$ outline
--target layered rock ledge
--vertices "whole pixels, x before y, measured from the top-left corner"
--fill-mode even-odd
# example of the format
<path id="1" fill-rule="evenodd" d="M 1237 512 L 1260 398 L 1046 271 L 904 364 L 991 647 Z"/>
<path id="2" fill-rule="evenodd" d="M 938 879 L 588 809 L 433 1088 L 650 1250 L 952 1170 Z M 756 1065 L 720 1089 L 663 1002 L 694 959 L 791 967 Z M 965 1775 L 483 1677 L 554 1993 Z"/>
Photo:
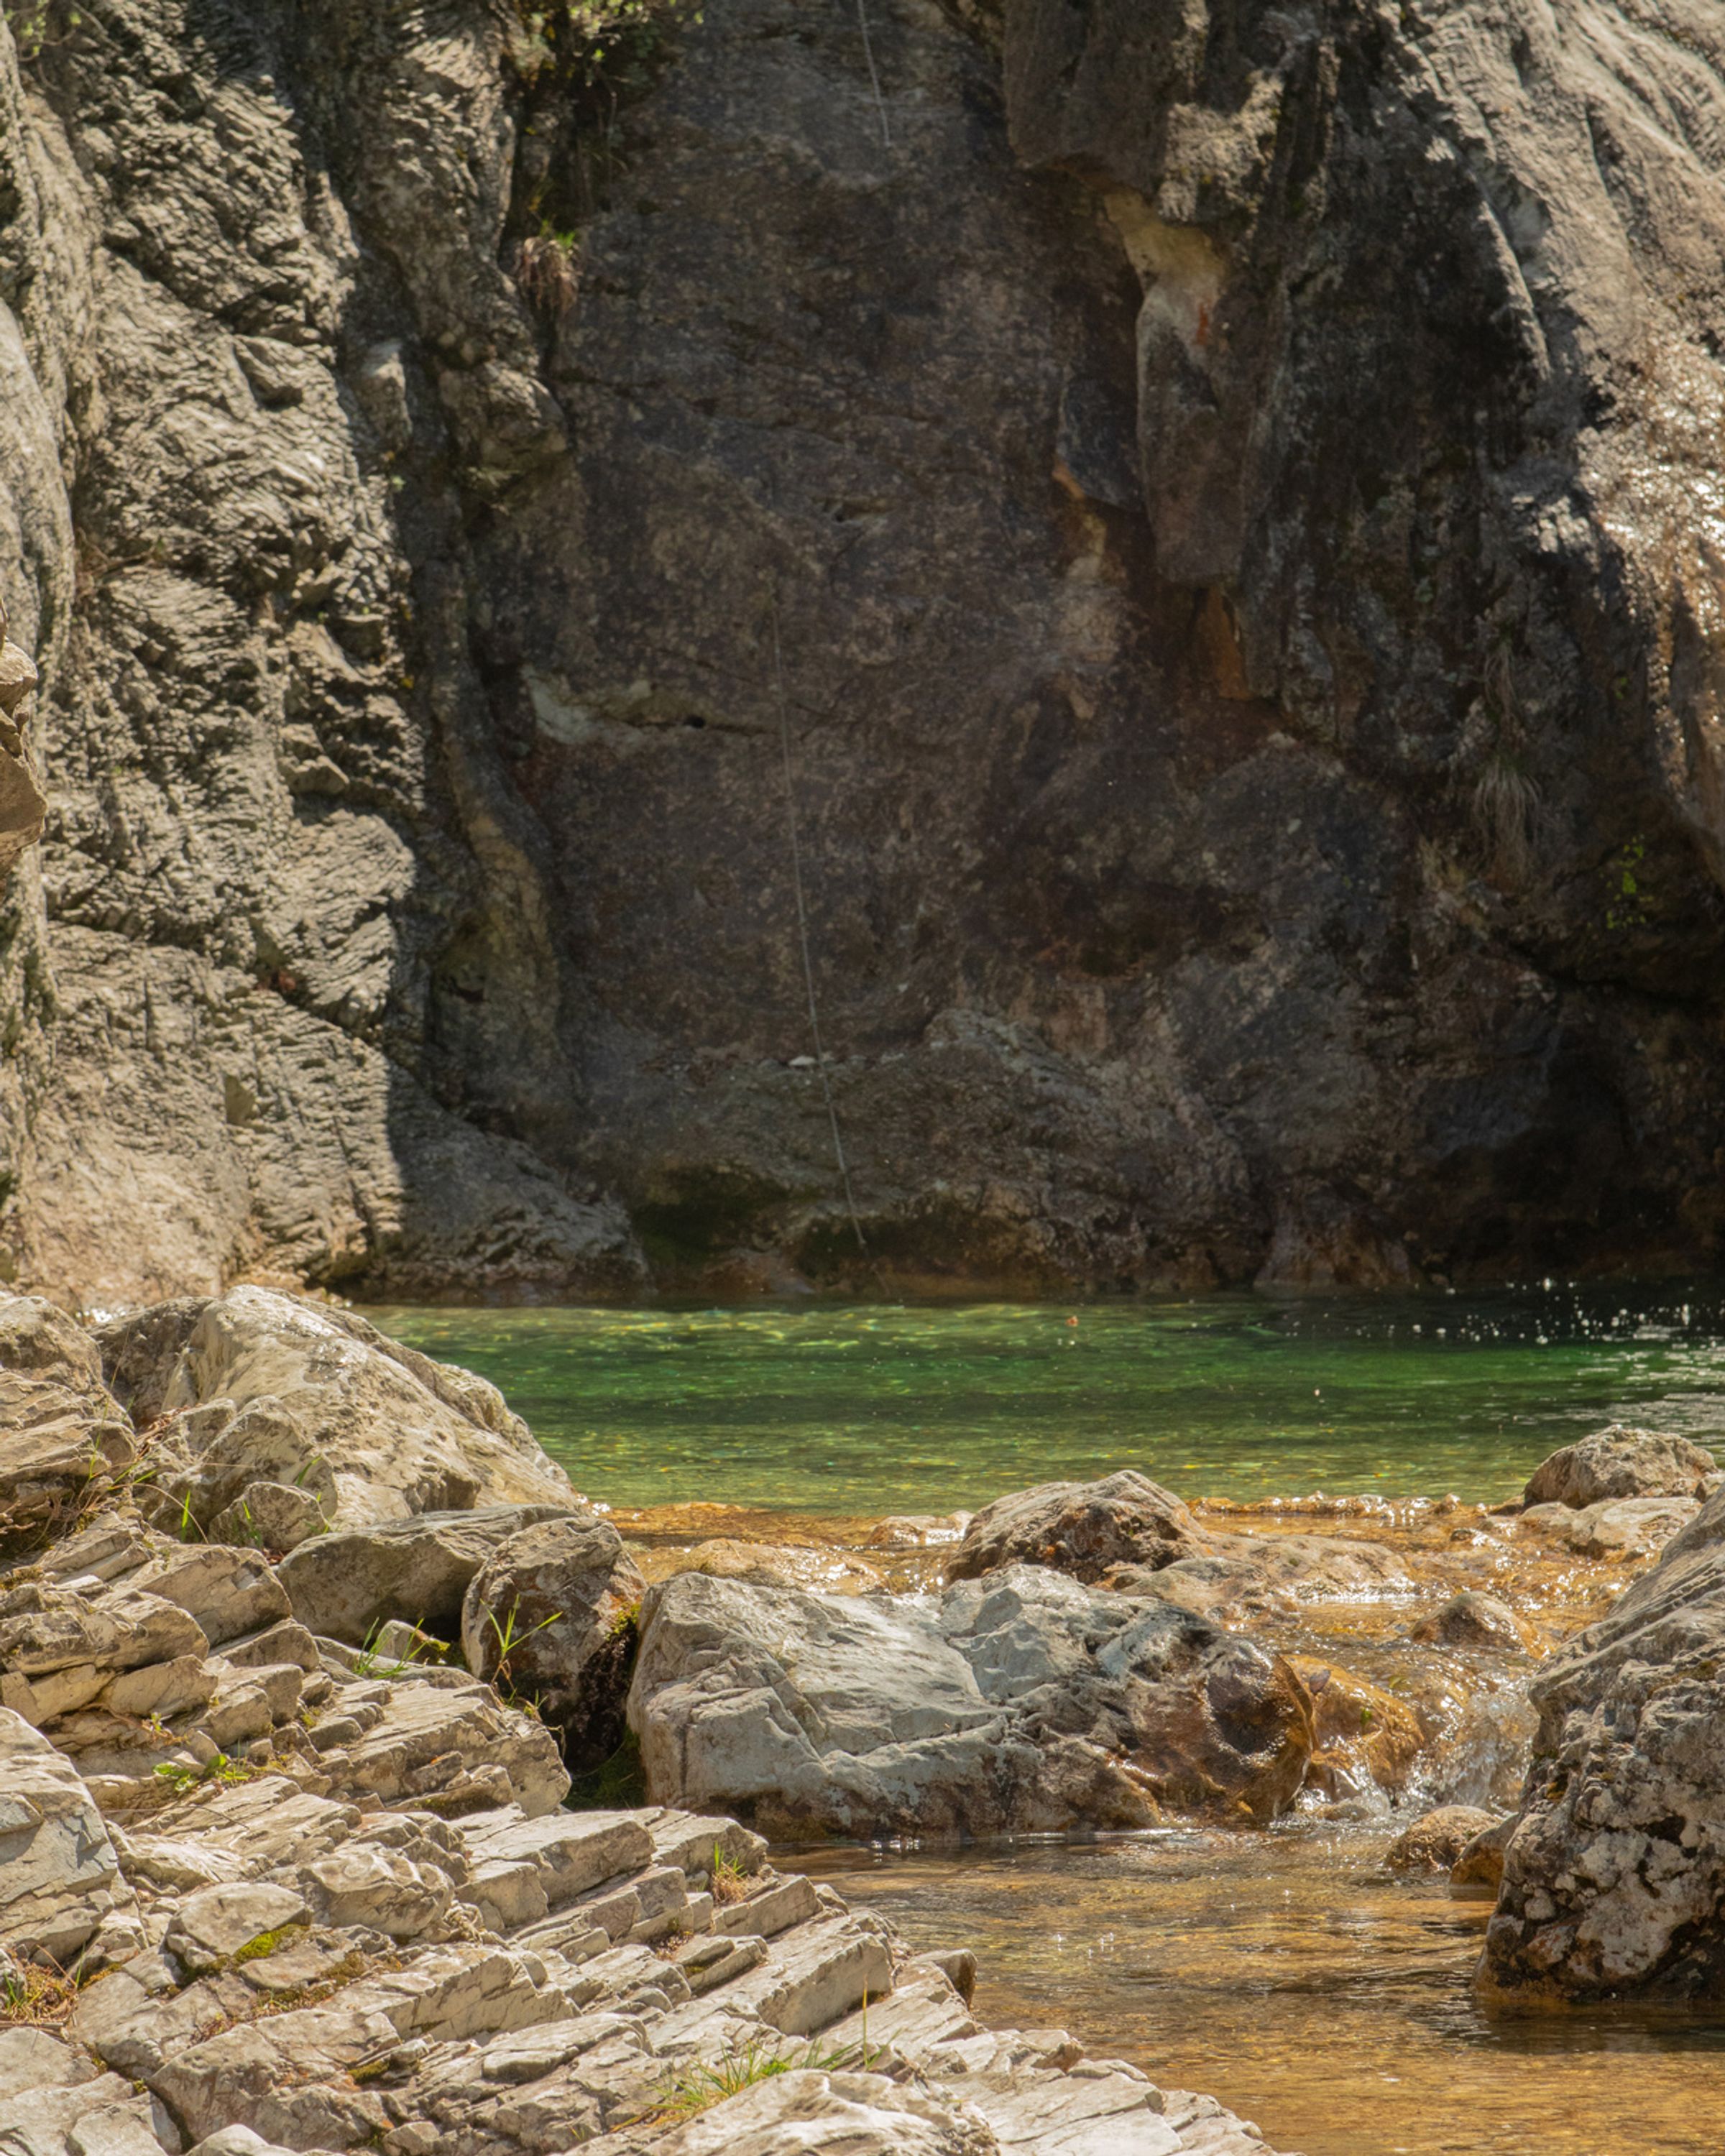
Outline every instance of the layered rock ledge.
<path id="1" fill-rule="evenodd" d="M 570 1810 L 570 1777 L 551 1726 L 522 1705 L 513 1619 L 533 1595 L 569 1594 L 555 1624 L 530 1620 L 579 1692 L 621 1689 L 578 1620 L 585 1610 L 611 1640 L 632 1572 L 617 1540 L 479 1381 L 408 1355 L 341 1314 L 248 1290 L 90 1335 L 43 1303 L 0 1303 L 7 1468 L 0 1548 L 0 2145 L 20 2156 L 245 2156 L 370 2148 L 398 2156 L 544 2156 L 582 2146 L 612 2156 L 845 2150 L 848 2156 L 1266 2156 L 1261 2135 L 1209 2098 L 1158 2087 L 1132 2064 L 1090 2058 L 1065 2030 L 988 2030 L 971 2012 L 968 1955 L 913 1955 L 891 1926 L 768 1860 L 766 1843 L 733 1819 L 672 1805 Z M 405 1605 L 461 1636 L 497 1682 L 433 1659 L 438 1635 L 393 1614 Z M 286 1499 L 307 1494 L 325 1515 L 311 1522 Z M 270 1545 L 264 1523 L 290 1527 L 290 1551 Z"/>

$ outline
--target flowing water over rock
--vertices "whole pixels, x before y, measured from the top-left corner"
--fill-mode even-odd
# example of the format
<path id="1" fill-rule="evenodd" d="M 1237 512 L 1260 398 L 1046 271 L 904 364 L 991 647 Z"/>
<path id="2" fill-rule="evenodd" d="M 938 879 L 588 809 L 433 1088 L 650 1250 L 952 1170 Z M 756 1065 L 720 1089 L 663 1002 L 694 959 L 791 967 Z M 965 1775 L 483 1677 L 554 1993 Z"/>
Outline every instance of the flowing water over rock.
<path id="1" fill-rule="evenodd" d="M 1633 1502 L 1615 1525 L 1560 1506 L 1530 1519 L 1491 1511 L 1550 1450 L 1616 1417 L 1708 1439 L 1725 1424 L 1725 1368 L 1717 1289 L 1635 1296 L 1554 1289 L 1489 1298 L 1212 1299 L 1183 1305 L 1052 1309 L 391 1312 L 389 1329 L 495 1377 L 583 1486 L 606 1502 L 649 1580 L 697 1563 L 703 1570 L 841 1592 L 936 1588 L 958 1527 L 881 1527 L 882 1511 L 946 1513 L 1048 1476 L 1142 1468 L 1193 1502 L 1192 1522 L 1209 1549 L 1156 1585 L 1291 1659 L 1315 1697 L 1318 1752 L 1296 1812 L 1266 1830 L 1182 1826 L 1114 1837 L 800 1850 L 796 1862 L 890 1916 L 916 1943 L 977 1952 L 979 2010 L 995 2020 L 1068 2026 L 1095 2053 L 1133 2061 L 1159 2080 L 1219 2090 L 1276 2145 L 1312 2156 L 1692 2156 L 1712 2146 L 1725 2017 L 1642 2008 L 1494 2021 L 1476 2005 L 1471 1981 L 1491 1902 L 1385 1868 L 1390 1843 L 1430 1805 L 1514 1806 L 1534 1725 L 1525 1689 L 1545 1652 L 1609 1608 L 1645 1556 Z M 1295 1498 L 1314 1486 L 1385 1496 Z"/>

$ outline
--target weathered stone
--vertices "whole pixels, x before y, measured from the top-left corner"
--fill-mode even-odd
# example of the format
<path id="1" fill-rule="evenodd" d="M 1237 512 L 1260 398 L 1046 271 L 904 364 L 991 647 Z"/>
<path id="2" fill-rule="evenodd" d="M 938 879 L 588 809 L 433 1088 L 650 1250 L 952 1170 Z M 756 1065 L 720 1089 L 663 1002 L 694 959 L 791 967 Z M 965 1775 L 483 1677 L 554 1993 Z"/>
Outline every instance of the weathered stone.
<path id="1" fill-rule="evenodd" d="M 321 1499 L 314 1492 L 278 1482 L 262 1481 L 249 1483 L 234 1500 L 213 1517 L 208 1530 L 212 1542 L 250 1544 L 270 1552 L 288 1552 L 313 1536 L 328 1531 L 330 1525 Z"/>
<path id="2" fill-rule="evenodd" d="M 449 1814 L 512 1801 L 532 1816 L 553 1810 L 567 1794 L 570 1779 L 551 1734 L 539 1723 L 501 1703 L 490 1686 L 450 1674 L 446 1684 L 411 1681 L 390 1686 L 383 1712 L 371 1727 L 352 1727 L 323 1755 L 336 1794 L 371 1795 L 389 1804 L 408 1802 Z"/>
<path id="3" fill-rule="evenodd" d="M 67 1964 L 112 1912 L 131 1904 L 132 1892 L 121 1876 L 117 1854 L 82 1779 L 54 1747 L 16 1715 L 0 1707 L 0 1944 L 29 1953 L 39 1949 Z"/>
<path id="4" fill-rule="evenodd" d="M 1170 1604 L 1098 1594 L 1044 1568 L 1018 1566 L 949 1589 L 938 1610 L 816 1597 L 683 1574 L 649 1591 L 629 1710 L 652 1794 L 666 1800 L 722 1804 L 792 1830 L 990 1832 L 1147 1823 L 1161 1803 L 1268 1817 L 1293 1799 L 1312 1748 L 1311 1702 L 1288 1666 Z"/>
<path id="5" fill-rule="evenodd" d="M 239 1287 L 205 1306 L 188 1337 L 165 1395 L 169 1409 L 219 1400 L 234 1403 L 234 1417 L 206 1436 L 193 1470 L 200 1517 L 212 1517 L 253 1481 L 269 1478 L 323 1493 L 331 1526 L 342 1527 L 485 1502 L 572 1504 L 572 1486 L 494 1389 L 468 1373 L 453 1373 L 388 1340 L 356 1316 L 255 1287 Z"/>
<path id="6" fill-rule="evenodd" d="M 537 1713 L 559 1735 L 567 1763 L 576 1771 L 597 1766 L 614 1752 L 624 1732 L 624 1706 L 635 1643 L 634 1617 L 646 1585 L 612 1526 L 597 1517 L 573 1516 L 528 1526 L 499 1545 L 468 1586 L 463 1605 L 460 1643 L 470 1670 L 536 1701 Z"/>
<path id="7" fill-rule="evenodd" d="M 1662 1548 L 1697 1516 L 1698 1501 L 1690 1497 L 1643 1497 L 1602 1501 L 1579 1510 L 1555 1503 L 1530 1507 L 1521 1515 L 1520 1526 L 1547 1536 L 1584 1557 L 1631 1559 L 1650 1556 Z"/>
<path id="8" fill-rule="evenodd" d="M 1028 1562 L 1050 1566 L 1085 1581 L 1095 1581 L 1117 1565 L 1160 1566 L 1204 1549 L 1206 1541 L 1186 1505 L 1139 1472 L 1123 1471 L 1096 1483 L 1048 1483 L 996 1500 L 974 1516 L 945 1568 L 949 1580 L 969 1579 L 1009 1563 Z"/>
<path id="9" fill-rule="evenodd" d="M 1502 1886 L 1479 1979 L 1484 1997 L 1514 2010 L 1637 1994 L 1678 1998 L 1715 1997 L 1725 1982 L 1725 1753 L 1717 1740 L 1725 1706 L 1725 1496 L 1715 1496 L 1666 1545 L 1657 1563 L 1633 1580 L 1607 1616 L 1568 1643 L 1543 1666 L 1529 1690 L 1540 1718 L 1522 1810 L 1504 1851 Z"/>
<path id="10" fill-rule="evenodd" d="M 1481 1828 L 1461 1847 L 1450 1871 L 1450 1892 L 1463 1897 L 1495 1901 L 1502 1884 L 1506 1850 L 1518 1822 L 1513 1814 Z"/>
<path id="11" fill-rule="evenodd" d="M 302 1543 L 278 1568 L 296 1615 L 313 1633 L 362 1646 L 385 1621 L 407 1621 L 443 1640 L 454 1640 L 459 1635 L 463 1600 L 470 1582 L 499 1545 L 526 1527 L 559 1517 L 568 1507 L 508 1505 L 463 1512 L 429 1512 L 410 1520 L 382 1522 Z"/>
<path id="12" fill-rule="evenodd" d="M 1715 1469 L 1714 1455 L 1678 1435 L 1614 1424 L 1604 1430 L 1551 1454 L 1535 1471 L 1524 1488 L 1523 1504 L 1528 1507 L 1558 1503 L 1579 1510 L 1609 1500 L 1667 1497 L 1699 1498 L 1702 1479 Z"/>
<path id="13" fill-rule="evenodd" d="M 979 2120 L 875 2075 L 802 2069 L 763 2082 L 665 2133 L 625 2128 L 588 2143 L 595 2156 L 796 2156 L 812 2148 L 842 2149 L 847 2156 L 997 2156 L 1000 2144 Z M 1121 2156 L 1158 2156 L 1178 2145 L 1169 2134 L 1159 2147 L 1122 2148 Z"/>
<path id="14" fill-rule="evenodd" d="M 264 1936 L 306 1920 L 307 1904 L 299 1893 L 284 1887 L 250 1882 L 207 1887 L 187 1896 L 177 1905 L 162 1943 L 190 1970 L 201 1974 L 217 1969 Z"/>
<path id="15" fill-rule="evenodd" d="M 140 1584 L 149 1594 L 175 1604 L 192 1615 L 213 1647 L 290 1617 L 288 1596 L 261 1552 L 212 1544 L 193 1548 L 171 1559 L 158 1561 L 141 1576 Z"/>

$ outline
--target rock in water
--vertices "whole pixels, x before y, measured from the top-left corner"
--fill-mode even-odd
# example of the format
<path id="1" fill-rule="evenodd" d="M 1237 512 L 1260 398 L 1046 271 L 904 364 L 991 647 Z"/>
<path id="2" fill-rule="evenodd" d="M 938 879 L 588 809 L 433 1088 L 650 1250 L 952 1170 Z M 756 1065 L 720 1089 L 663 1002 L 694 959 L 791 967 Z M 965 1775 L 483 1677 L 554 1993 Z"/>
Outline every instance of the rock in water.
<path id="1" fill-rule="evenodd" d="M 1301 1784 L 1314 1743 L 1311 1699 L 1283 1659 L 1169 1604 L 1098 1592 L 1041 1567 L 1015 1565 L 949 1588 L 938 1606 L 818 1596 L 685 1573 L 649 1590 L 629 1712 L 654 1799 L 734 1810 L 777 1831 L 963 1835 L 1152 1824 L 1165 1805 L 1228 1818 L 1268 1819 L 1286 1807 Z"/>
<path id="2" fill-rule="evenodd" d="M 501 1543 L 468 1585 L 462 1609 L 461 1636 L 464 1654 L 473 1672 L 534 1703 L 536 1713 L 559 1734 L 569 1766 L 577 1772 L 598 1765 L 615 1750 L 624 1732 L 624 1707 L 635 1643 L 635 1618 L 646 1584 L 610 1524 L 590 1515 L 563 1517 L 526 1527 Z"/>
<path id="3" fill-rule="evenodd" d="M 1415 1642 L 1523 1652 L 1537 1642 L 1534 1630 L 1502 1599 L 1475 1590 L 1463 1590 L 1414 1625 L 1409 1635 Z"/>
<path id="4" fill-rule="evenodd" d="M 1714 1455 L 1679 1435 L 1615 1424 L 1547 1456 L 1525 1485 L 1523 1504 L 1529 1507 L 1554 1503 L 1579 1510 L 1609 1500 L 1671 1497 L 1700 1498 L 1705 1477 L 1715 1471 Z"/>
<path id="5" fill-rule="evenodd" d="M 1599 1622 L 1566 1645 L 1543 1668 L 1529 1690 L 1540 1718 L 1521 1813 L 1504 1851 L 1502 1885 L 1480 1969 L 1480 1989 L 1487 2001 L 1512 2010 L 1640 1994 L 1678 1999 L 1725 1997 L 1725 1516 L 1724 1492 L 1712 1498 Z"/>
<path id="6" fill-rule="evenodd" d="M 1116 1566 L 1131 1564 L 1155 1568 L 1203 1551 L 1209 1546 L 1183 1502 L 1137 1471 L 1127 1470 L 1092 1483 L 1052 1482 L 1003 1496 L 975 1514 L 946 1568 L 949 1580 L 973 1579 L 997 1567 L 1021 1561 L 1048 1566 L 1091 1583 Z"/>
<path id="7" fill-rule="evenodd" d="M 1387 1869 L 1399 1874 L 1450 1873 L 1464 1851 L 1479 1836 L 1498 1825 L 1491 1813 L 1471 1806 L 1443 1806 L 1425 1814 L 1398 1835 L 1386 1853 L 1384 1861 Z"/>

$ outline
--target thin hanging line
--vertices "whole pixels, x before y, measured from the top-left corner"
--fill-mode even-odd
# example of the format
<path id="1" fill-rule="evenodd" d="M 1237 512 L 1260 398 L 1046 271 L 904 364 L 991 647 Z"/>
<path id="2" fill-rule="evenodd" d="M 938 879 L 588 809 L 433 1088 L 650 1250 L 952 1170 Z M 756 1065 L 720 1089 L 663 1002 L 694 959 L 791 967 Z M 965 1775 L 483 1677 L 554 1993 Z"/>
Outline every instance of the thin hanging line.
<path id="1" fill-rule="evenodd" d="M 857 12 L 865 55 L 877 107 L 884 146 L 891 150 L 891 140 L 882 89 L 873 53 L 865 0 L 857 0 Z"/>
<path id="2" fill-rule="evenodd" d="M 811 957 L 801 864 L 792 754 L 776 593 L 769 593 L 775 686 L 779 721 L 786 806 L 800 954 L 815 1057 L 846 1206 L 860 1250 L 865 1261 L 870 1260 L 870 1253 L 855 1204 L 820 1030 Z"/>

